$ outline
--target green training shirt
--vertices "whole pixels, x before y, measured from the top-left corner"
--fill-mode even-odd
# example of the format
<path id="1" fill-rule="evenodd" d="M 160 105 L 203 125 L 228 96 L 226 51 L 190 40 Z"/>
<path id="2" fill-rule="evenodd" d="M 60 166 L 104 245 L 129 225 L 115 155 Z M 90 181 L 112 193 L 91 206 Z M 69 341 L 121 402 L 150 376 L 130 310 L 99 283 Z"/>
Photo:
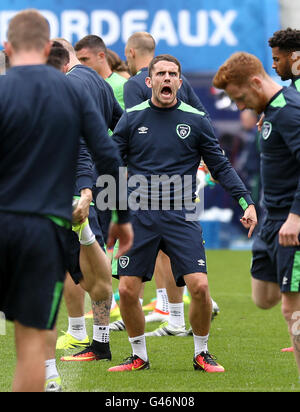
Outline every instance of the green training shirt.
<path id="1" fill-rule="evenodd" d="M 109 76 L 109 77 L 105 79 L 110 85 L 112 88 L 116 99 L 123 110 L 125 109 L 124 96 L 124 85 L 127 81 L 127 79 L 120 75 L 114 72 Z"/>

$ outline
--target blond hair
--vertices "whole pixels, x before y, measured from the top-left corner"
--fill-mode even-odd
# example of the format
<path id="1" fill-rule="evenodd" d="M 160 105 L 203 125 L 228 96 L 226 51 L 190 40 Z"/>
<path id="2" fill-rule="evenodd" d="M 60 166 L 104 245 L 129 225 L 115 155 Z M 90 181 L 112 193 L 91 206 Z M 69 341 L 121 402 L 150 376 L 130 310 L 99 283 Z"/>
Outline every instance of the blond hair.
<path id="1" fill-rule="evenodd" d="M 76 53 L 74 48 L 72 44 L 67 40 L 63 38 L 55 38 L 50 40 L 54 41 L 52 42 L 57 42 L 61 44 L 70 54 L 72 54 L 76 56 Z"/>
<path id="2" fill-rule="evenodd" d="M 150 33 L 146 32 L 136 32 L 130 36 L 127 42 L 127 46 L 128 48 L 132 48 L 136 50 L 138 50 L 139 54 L 143 55 L 147 55 L 149 54 L 153 56 L 154 56 L 156 46 L 155 41 L 153 37 Z"/>
<path id="3" fill-rule="evenodd" d="M 264 77 L 267 75 L 260 60 L 255 56 L 251 54 L 244 52 L 237 52 L 232 55 L 225 62 L 218 70 L 216 74 L 213 79 L 213 84 L 216 88 L 224 90 L 230 84 L 241 85 L 247 83 L 250 78 L 257 75 Z"/>
<path id="4" fill-rule="evenodd" d="M 50 29 L 49 24 L 45 17 L 40 14 L 36 9 L 29 9 L 17 13 L 11 20 L 9 24 L 7 35 L 8 42 L 10 43 L 15 51 L 24 50 L 42 50 L 50 39 Z"/>

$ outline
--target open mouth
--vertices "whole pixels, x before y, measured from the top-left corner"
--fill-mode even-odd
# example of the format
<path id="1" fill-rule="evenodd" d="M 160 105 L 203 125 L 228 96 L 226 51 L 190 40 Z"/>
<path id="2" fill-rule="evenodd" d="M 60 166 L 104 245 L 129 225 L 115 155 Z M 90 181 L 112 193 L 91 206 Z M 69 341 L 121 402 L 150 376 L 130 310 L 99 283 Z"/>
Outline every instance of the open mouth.
<path id="1" fill-rule="evenodd" d="M 172 92 L 172 89 L 168 86 L 164 86 L 161 90 L 161 94 L 166 97 L 167 97 L 171 96 Z"/>

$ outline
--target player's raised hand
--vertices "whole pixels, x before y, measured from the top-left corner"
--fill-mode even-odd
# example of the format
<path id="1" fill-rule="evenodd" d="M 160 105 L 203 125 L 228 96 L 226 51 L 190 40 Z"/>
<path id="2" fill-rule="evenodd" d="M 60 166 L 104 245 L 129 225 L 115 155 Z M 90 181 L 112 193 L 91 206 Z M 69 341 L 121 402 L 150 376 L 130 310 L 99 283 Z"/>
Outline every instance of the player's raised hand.
<path id="1" fill-rule="evenodd" d="M 240 220 L 240 221 L 245 228 L 248 229 L 249 229 L 248 234 L 248 238 L 251 238 L 253 232 L 257 224 L 258 223 L 257 218 L 256 210 L 254 205 L 249 205 L 247 209 L 245 211 L 243 216 Z"/>

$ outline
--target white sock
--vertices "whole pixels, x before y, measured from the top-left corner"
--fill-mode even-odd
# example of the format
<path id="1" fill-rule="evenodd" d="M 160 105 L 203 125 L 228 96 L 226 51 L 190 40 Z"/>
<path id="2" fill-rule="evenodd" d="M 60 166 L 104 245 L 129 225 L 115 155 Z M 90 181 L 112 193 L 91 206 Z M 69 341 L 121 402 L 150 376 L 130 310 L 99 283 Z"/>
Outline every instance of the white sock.
<path id="1" fill-rule="evenodd" d="M 75 231 L 77 234 L 79 238 L 80 244 L 87 246 L 88 246 L 94 243 L 96 239 L 95 236 L 90 227 L 89 224 L 88 224 L 83 227 L 84 228 L 77 230 L 79 231 Z"/>
<path id="2" fill-rule="evenodd" d="M 112 300 L 111 309 L 113 309 L 116 305 L 116 301 L 113 293 L 112 295 Z"/>
<path id="3" fill-rule="evenodd" d="M 180 303 L 169 303 L 169 324 L 173 325 L 174 326 L 185 326 L 184 309 L 184 303 L 182 302 Z"/>
<path id="4" fill-rule="evenodd" d="M 68 319 L 69 322 L 68 333 L 78 340 L 84 340 L 87 336 L 85 321 L 84 315 L 83 317 L 78 317 L 74 318 L 70 317 Z"/>
<path id="5" fill-rule="evenodd" d="M 45 366 L 46 380 L 51 378 L 55 378 L 59 377 L 59 374 L 56 367 L 56 359 L 50 359 L 45 361 Z"/>
<path id="6" fill-rule="evenodd" d="M 156 309 L 168 313 L 169 311 L 169 306 L 168 297 L 167 293 L 166 288 L 156 289 L 156 298 L 157 296 Z"/>
<path id="7" fill-rule="evenodd" d="M 198 336 L 193 334 L 194 340 L 195 356 L 196 356 L 202 352 L 206 352 L 208 351 L 208 347 L 207 346 L 209 334 L 205 336 Z"/>
<path id="8" fill-rule="evenodd" d="M 105 325 L 93 325 L 93 340 L 94 340 L 101 343 L 108 343 L 110 335 L 109 334 L 109 326 Z"/>
<path id="9" fill-rule="evenodd" d="M 129 341 L 131 345 L 132 349 L 132 354 L 135 355 L 136 355 L 143 360 L 146 361 L 148 360 L 147 352 L 146 347 L 146 342 L 145 335 L 140 335 L 142 336 L 132 337 L 134 338 L 129 338 Z"/>

